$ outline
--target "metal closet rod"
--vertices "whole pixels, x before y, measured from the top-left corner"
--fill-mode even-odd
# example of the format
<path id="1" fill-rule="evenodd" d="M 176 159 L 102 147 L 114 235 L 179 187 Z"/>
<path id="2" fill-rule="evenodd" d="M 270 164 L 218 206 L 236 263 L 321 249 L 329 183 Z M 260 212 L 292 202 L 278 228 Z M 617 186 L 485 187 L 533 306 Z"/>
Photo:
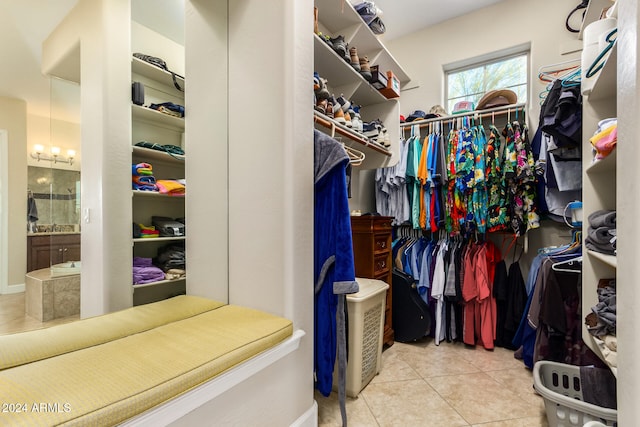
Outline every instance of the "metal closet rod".
<path id="1" fill-rule="evenodd" d="M 416 120 L 408 123 L 401 123 L 401 127 L 406 129 L 416 125 L 423 127 L 431 123 L 440 122 L 445 122 L 453 119 L 457 119 L 465 117 L 469 117 L 475 119 L 487 117 L 492 117 L 496 115 L 501 115 L 510 113 L 522 108 L 524 113 L 525 102 L 518 104 L 514 104 L 475 111 L 456 114 L 446 116 L 427 119 Z"/>

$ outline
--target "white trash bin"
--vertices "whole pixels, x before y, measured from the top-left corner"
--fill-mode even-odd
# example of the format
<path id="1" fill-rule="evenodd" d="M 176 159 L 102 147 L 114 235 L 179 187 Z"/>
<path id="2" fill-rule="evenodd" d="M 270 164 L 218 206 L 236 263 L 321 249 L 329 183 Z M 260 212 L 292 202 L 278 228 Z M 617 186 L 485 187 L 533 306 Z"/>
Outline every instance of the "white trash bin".
<path id="1" fill-rule="evenodd" d="M 346 395 L 350 397 L 356 397 L 381 369 L 382 365 L 381 355 L 382 353 L 386 292 L 390 285 L 380 280 L 363 278 L 355 278 L 359 285 L 359 292 L 347 295 L 348 329 L 348 359 L 346 377 Z M 337 391 L 338 383 L 338 369 L 337 362 L 334 371 L 334 378 L 333 389 Z"/>

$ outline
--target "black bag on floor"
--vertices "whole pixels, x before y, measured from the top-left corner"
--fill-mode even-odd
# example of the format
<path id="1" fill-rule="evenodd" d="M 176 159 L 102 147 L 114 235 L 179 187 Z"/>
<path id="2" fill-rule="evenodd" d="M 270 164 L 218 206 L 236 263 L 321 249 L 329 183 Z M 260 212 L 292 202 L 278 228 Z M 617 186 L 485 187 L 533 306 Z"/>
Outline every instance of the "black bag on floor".
<path id="1" fill-rule="evenodd" d="M 418 293 L 414 278 L 398 269 L 394 268 L 392 276 L 392 318 L 394 333 L 394 340 L 401 342 L 408 342 L 415 341 L 429 335 L 431 327 L 431 316 L 429 308 Z"/>

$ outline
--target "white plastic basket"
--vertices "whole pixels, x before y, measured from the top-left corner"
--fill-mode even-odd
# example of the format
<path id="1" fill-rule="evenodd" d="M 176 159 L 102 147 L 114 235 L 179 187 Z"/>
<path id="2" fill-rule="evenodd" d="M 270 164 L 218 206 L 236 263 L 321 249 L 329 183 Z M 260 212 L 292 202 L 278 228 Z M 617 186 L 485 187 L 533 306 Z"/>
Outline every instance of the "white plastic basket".
<path id="1" fill-rule="evenodd" d="M 533 376 L 535 390 L 543 397 L 549 426 L 554 427 L 565 427 L 582 426 L 591 421 L 596 421 L 608 426 L 615 426 L 617 421 L 617 410 L 605 408 L 592 404 L 583 401 L 582 389 L 580 377 L 580 367 L 549 361 L 539 361 L 534 365 Z"/>

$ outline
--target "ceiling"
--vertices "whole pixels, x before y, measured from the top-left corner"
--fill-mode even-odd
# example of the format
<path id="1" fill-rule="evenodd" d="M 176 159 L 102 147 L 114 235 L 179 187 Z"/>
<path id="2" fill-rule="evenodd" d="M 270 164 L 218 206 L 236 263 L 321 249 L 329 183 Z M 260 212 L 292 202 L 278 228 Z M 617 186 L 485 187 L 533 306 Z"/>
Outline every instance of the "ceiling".
<path id="1" fill-rule="evenodd" d="M 60 120 L 77 121 L 78 111 L 72 110 L 77 101 L 65 102 L 64 97 L 40 72 L 41 50 L 43 41 L 75 5 L 80 0 L 0 0 L 0 26 L 3 30 L 3 40 L 0 44 L 4 64 L 12 64 L 0 68 L 0 95 L 27 100 L 28 114 L 43 116 L 57 115 Z M 429 26 L 504 0 L 375 0 L 375 4 L 382 10 L 382 19 L 386 27 L 385 40 L 390 40 Z M 183 26 L 169 25 L 172 21 L 184 22 L 183 0 L 132 0 L 132 18 L 144 25 L 164 34 L 178 43 L 184 43 Z M 51 109 L 52 99 L 59 99 L 66 107 Z M 170 27 L 178 30 L 172 33 L 166 32 Z M 78 99 L 75 93 L 71 99 Z M 350 0 L 356 4 L 360 0 Z"/>
<path id="2" fill-rule="evenodd" d="M 372 0 L 382 12 L 381 19 L 385 25 L 386 29 L 384 36 L 384 40 L 391 40 L 427 27 L 474 11 L 505 0 L 387 0 Z M 361 1 L 352 0 L 353 4 Z"/>

